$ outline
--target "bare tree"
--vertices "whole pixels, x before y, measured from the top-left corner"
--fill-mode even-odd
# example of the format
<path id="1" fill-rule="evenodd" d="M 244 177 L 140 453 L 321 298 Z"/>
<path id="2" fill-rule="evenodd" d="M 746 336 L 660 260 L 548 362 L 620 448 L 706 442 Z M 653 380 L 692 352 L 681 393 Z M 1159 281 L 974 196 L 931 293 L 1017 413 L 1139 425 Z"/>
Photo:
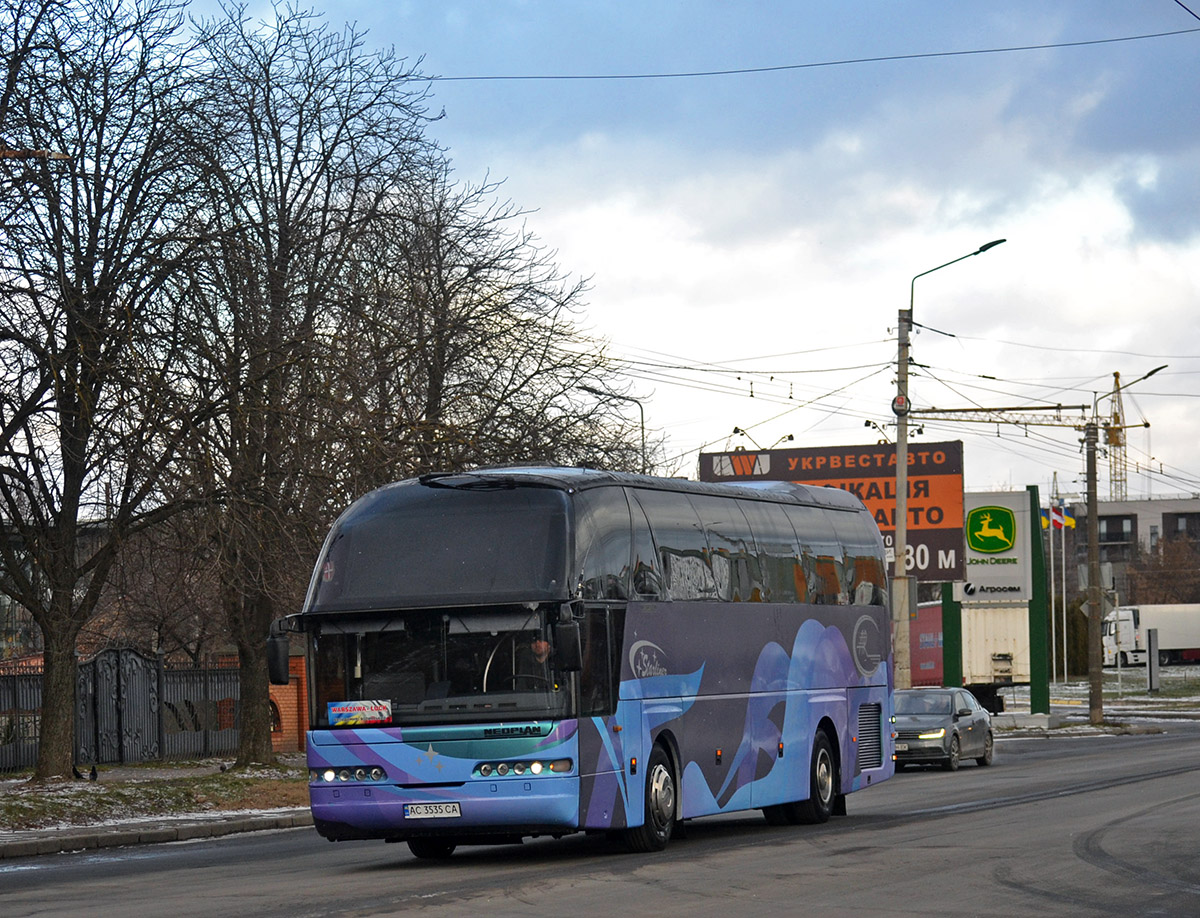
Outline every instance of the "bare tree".
<path id="1" fill-rule="evenodd" d="M 199 662 L 209 653 L 227 648 L 229 641 L 219 601 L 215 565 L 204 513 L 182 513 L 123 541 L 94 616 L 84 627 L 79 638 L 80 649 L 86 656 L 106 647 L 136 647 L 146 654 Z"/>
<path id="2" fill-rule="evenodd" d="M 324 528 L 350 498 L 384 481 L 427 470 L 521 461 L 555 461 L 637 468 L 637 432 L 613 400 L 585 397 L 579 385 L 613 387 L 602 347 L 583 336 L 575 323 L 585 284 L 568 280 L 525 228 L 518 208 L 495 199 L 496 185 L 455 186 L 443 154 L 425 137 L 425 94 L 408 65 L 387 53 L 367 53 L 356 30 L 331 31 L 307 13 L 276 9 L 270 23 L 250 22 L 244 5 L 227 5 L 188 42 L 174 0 L 0 0 L 0 37 L 7 67 L 0 97 L 0 134 L 6 149 L 57 153 L 3 160 L 0 253 L 0 513 L 13 538 L 0 539 L 0 590 L 31 611 L 45 638 L 46 675 L 38 778 L 66 774 L 72 754 L 74 663 L 81 633 L 93 616 L 156 635 L 138 642 L 195 652 L 215 631 L 180 602 L 185 568 L 218 599 L 242 664 L 239 764 L 272 759 L 264 641 L 272 618 L 298 605 Z M 186 508 L 196 512 L 174 525 L 199 527 L 182 544 L 174 529 L 149 532 Z M 159 575 L 172 564 L 180 573 L 171 591 Z"/>
<path id="3" fill-rule="evenodd" d="M 394 458 L 382 463 L 394 477 L 497 463 L 551 462 L 637 468 L 642 464 L 636 430 L 622 417 L 614 400 L 591 398 L 580 386 L 613 388 L 613 372 L 601 346 L 584 335 L 576 324 L 586 283 L 569 280 L 523 224 L 524 214 L 510 202 L 497 199 L 498 184 L 454 185 L 447 162 L 428 163 L 404 208 L 394 216 L 389 232 L 358 262 L 355 291 L 367 307 L 346 316 L 354 331 L 342 339 L 370 345 L 364 360 L 340 359 L 338 365 L 367 370 L 352 402 L 379 416 L 377 421 L 362 417 L 363 428 L 384 431 Z"/>
<path id="4" fill-rule="evenodd" d="M 186 159 L 176 124 L 187 108 L 178 9 L 166 0 L 95 0 L 85 4 L 46 4 L 24 33 L 14 25 L 31 5 L 12 1 L 4 8 L 3 41 L 17 37 L 20 73 L 7 81 L 1 133 L 9 145 L 69 155 L 65 165 L 44 157 L 2 174 L 5 234 L 0 241 L 0 352 L 5 395 L 0 408 L 0 507 L 15 538 L 0 540 L 0 589 L 29 610 L 45 637 L 45 668 L 40 742 L 35 778 L 68 775 L 73 751 L 73 711 L 76 643 L 80 630 L 94 613 L 118 547 L 131 533 L 174 510 L 160 500 L 158 485 L 195 415 L 175 376 L 178 315 L 159 292 L 188 250 L 175 228 L 187 221 Z"/>
<path id="5" fill-rule="evenodd" d="M 415 158 L 424 154 L 422 98 L 403 63 L 386 53 L 366 53 L 356 31 L 332 32 L 308 14 L 276 8 L 272 23 L 250 23 L 243 5 L 229 5 L 221 18 L 204 24 L 202 41 L 208 60 L 202 127 L 196 137 L 207 153 L 205 235 L 212 240 L 205 266 L 195 274 L 191 294 L 206 329 L 194 368 L 198 379 L 214 379 L 228 412 L 209 429 L 207 466 L 220 499 L 211 523 L 221 581 L 221 596 L 241 665 L 241 713 L 238 764 L 272 760 L 265 641 L 272 619 L 297 605 L 320 538 L 326 472 L 319 462 L 332 425 L 340 423 L 318 370 L 331 359 L 330 339 L 344 306 L 346 265 L 375 230 L 382 208 L 401 193 Z"/>
<path id="6" fill-rule="evenodd" d="M 1183 537 L 1161 538 L 1154 549 L 1144 554 L 1131 564 L 1127 574 L 1130 591 L 1129 601 L 1133 603 L 1156 604 L 1189 603 L 1200 602 L 1200 551 L 1192 541 Z"/>

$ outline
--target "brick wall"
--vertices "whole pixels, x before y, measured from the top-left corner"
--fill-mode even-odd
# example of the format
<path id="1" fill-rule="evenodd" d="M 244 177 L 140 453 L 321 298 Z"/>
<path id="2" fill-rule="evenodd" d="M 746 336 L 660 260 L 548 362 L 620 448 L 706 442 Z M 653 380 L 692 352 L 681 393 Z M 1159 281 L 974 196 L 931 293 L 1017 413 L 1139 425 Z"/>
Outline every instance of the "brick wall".
<path id="1" fill-rule="evenodd" d="M 273 749 L 276 753 L 301 751 L 305 750 L 305 736 L 308 729 L 307 704 L 308 691 L 305 658 L 301 655 L 292 655 L 289 661 L 289 685 L 271 685 L 269 695 L 279 711 L 280 729 L 272 734 Z"/>

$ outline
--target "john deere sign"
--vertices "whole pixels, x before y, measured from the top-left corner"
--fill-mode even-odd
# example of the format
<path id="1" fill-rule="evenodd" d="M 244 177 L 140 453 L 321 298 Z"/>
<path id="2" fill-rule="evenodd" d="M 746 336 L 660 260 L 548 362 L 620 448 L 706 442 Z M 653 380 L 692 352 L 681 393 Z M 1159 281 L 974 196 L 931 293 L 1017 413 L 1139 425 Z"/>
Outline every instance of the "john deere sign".
<path id="1" fill-rule="evenodd" d="M 1028 494 L 1023 491 L 1006 492 L 968 493 L 964 494 L 966 557 L 966 579 L 963 602 L 994 605 L 1015 602 L 1026 603 L 1031 597 L 1030 530 L 1030 511 Z"/>
<path id="2" fill-rule="evenodd" d="M 1009 551 L 1014 547 L 1016 539 L 1016 523 L 1014 511 L 1009 508 L 989 505 L 972 509 L 967 513 L 966 524 L 967 543 L 972 551 L 987 554 L 995 554 Z"/>

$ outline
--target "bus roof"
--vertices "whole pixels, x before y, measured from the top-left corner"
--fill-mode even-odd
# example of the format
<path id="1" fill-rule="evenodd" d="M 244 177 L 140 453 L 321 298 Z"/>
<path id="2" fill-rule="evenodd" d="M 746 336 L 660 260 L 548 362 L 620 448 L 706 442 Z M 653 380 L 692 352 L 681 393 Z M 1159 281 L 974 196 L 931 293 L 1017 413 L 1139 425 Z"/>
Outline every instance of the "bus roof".
<path id="1" fill-rule="evenodd" d="M 552 488 L 569 492 L 609 486 L 637 487 L 657 490 L 761 500 L 861 512 L 865 506 L 855 494 L 838 488 L 822 487 L 782 481 L 741 481 L 734 483 L 710 483 L 681 478 L 668 478 L 579 467 L 516 466 L 512 467 L 491 467 L 462 472 L 429 474 L 395 483 L 386 487 L 413 485 L 469 489 L 524 486 Z"/>

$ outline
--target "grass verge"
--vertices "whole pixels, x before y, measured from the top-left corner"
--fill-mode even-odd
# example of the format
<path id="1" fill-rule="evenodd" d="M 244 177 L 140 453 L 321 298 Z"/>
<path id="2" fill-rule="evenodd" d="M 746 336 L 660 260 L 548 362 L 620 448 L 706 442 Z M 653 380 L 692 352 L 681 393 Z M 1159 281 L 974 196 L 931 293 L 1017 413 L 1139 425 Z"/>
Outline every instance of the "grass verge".
<path id="1" fill-rule="evenodd" d="M 100 767 L 100 780 L 34 784 L 27 775 L 0 781 L 0 832 L 63 826 L 91 826 L 131 819 L 308 806 L 307 773 L 303 767 L 286 763 L 220 772 L 217 762 L 188 762 L 108 769 Z"/>

